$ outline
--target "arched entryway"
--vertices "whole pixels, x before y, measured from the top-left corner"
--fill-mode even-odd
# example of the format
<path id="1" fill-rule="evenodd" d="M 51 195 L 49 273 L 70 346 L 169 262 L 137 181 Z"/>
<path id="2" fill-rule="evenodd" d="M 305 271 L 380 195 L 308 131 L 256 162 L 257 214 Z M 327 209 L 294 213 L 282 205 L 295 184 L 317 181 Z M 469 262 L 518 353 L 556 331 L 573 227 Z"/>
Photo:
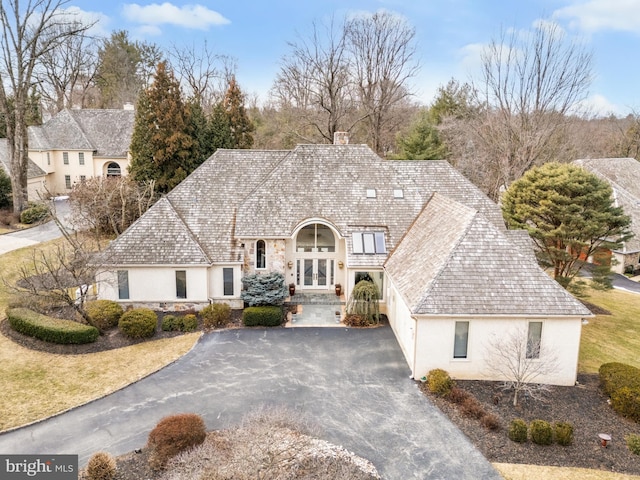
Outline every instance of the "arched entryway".
<path id="1" fill-rule="evenodd" d="M 330 289 L 336 282 L 336 271 L 338 259 L 338 239 L 336 234 L 330 226 L 317 222 L 306 224 L 299 229 L 294 237 L 295 273 L 296 284 L 299 289 Z"/>
<path id="2" fill-rule="evenodd" d="M 111 162 L 107 164 L 106 171 L 106 176 L 109 177 L 117 177 L 121 176 L 121 168 L 119 164 L 115 162 Z"/>

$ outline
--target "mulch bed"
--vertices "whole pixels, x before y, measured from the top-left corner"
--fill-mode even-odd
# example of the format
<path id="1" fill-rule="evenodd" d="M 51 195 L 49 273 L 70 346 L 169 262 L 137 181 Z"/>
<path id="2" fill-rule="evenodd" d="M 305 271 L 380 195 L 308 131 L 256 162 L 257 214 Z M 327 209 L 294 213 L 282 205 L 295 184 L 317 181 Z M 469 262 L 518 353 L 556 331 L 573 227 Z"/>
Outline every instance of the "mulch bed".
<path id="1" fill-rule="evenodd" d="M 472 381 L 456 381 L 456 385 L 474 395 L 482 404 L 487 412 L 493 413 L 501 419 L 501 428 L 497 431 L 490 431 L 483 427 L 478 420 L 464 416 L 454 404 L 429 392 L 424 383 L 420 388 L 464 433 L 489 461 L 496 463 L 508 463 L 587 468 L 636 475 L 640 475 L 640 457 L 631 453 L 627 448 L 624 437 L 630 433 L 640 434 L 640 425 L 617 415 L 607 402 L 608 398 L 600 391 L 598 375 L 594 374 L 578 376 L 578 385 L 571 387 L 553 387 L 543 401 L 523 398 L 518 407 L 512 406 L 512 392 L 503 391 L 499 382 Z M 535 419 L 545 420 L 551 422 L 570 422 L 574 428 L 574 440 L 571 446 L 561 446 L 555 443 L 549 446 L 542 446 L 529 442 L 522 444 L 511 441 L 507 435 L 509 424 L 514 418 L 521 418 L 528 423 Z M 606 448 L 602 447 L 598 438 L 599 433 L 611 434 L 612 440 Z"/>

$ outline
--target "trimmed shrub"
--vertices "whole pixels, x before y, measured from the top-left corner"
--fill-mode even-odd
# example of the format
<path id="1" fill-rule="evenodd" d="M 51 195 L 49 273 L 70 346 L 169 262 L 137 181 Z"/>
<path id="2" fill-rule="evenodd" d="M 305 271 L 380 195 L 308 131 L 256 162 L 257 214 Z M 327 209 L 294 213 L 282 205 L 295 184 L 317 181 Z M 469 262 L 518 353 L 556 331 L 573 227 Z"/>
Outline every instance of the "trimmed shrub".
<path id="1" fill-rule="evenodd" d="M 207 306 L 200 311 L 200 316 L 203 322 L 203 327 L 208 329 L 218 327 L 223 327 L 229 324 L 231 320 L 231 307 L 227 304 L 219 303 L 215 303 Z"/>
<path id="2" fill-rule="evenodd" d="M 626 364 L 616 362 L 612 362 L 601 365 L 599 372 L 600 385 L 606 395 L 612 396 L 615 391 L 623 387 L 640 388 L 640 369 Z"/>
<path id="3" fill-rule="evenodd" d="M 571 423 L 565 422 L 556 422 L 554 425 L 554 434 L 555 440 L 559 445 L 566 446 L 571 445 L 573 441 L 573 427 Z"/>
<path id="4" fill-rule="evenodd" d="M 180 327 L 180 331 L 185 332 L 191 332 L 196 330 L 198 326 L 198 321 L 196 315 L 192 314 L 186 314 L 182 319 Z"/>
<path id="5" fill-rule="evenodd" d="M 453 386 L 446 398 L 451 402 L 455 404 L 461 404 L 472 395 L 470 393 L 456 386 Z"/>
<path id="6" fill-rule="evenodd" d="M 508 433 L 508 438 L 513 441 L 519 443 L 524 443 L 527 441 L 528 433 L 528 425 L 524 420 L 520 419 L 515 419 L 510 422 Z"/>
<path id="7" fill-rule="evenodd" d="M 500 417 L 492 413 L 485 413 L 480 420 L 481 425 L 488 430 L 492 431 L 496 431 L 500 429 L 501 425 Z"/>
<path id="8" fill-rule="evenodd" d="M 150 450 L 149 463 L 152 468 L 157 470 L 162 469 L 170 458 L 187 449 L 203 443 L 206 437 L 206 428 L 203 420 L 198 414 L 178 414 L 163 418 L 149 434 L 147 446 Z"/>
<path id="9" fill-rule="evenodd" d="M 353 313 L 349 313 L 345 315 L 343 322 L 346 325 L 352 327 L 366 327 L 371 325 L 367 320 L 365 316 L 358 314 Z"/>
<path id="10" fill-rule="evenodd" d="M 611 406 L 617 413 L 636 422 L 640 422 L 640 388 L 636 387 L 630 387 L 624 386 L 613 392 L 611 396 Z"/>
<path id="11" fill-rule="evenodd" d="M 246 326 L 277 326 L 281 325 L 283 318 L 283 312 L 281 307 L 277 306 L 261 306 L 257 307 L 249 307 L 244 309 L 242 317 L 243 324 Z"/>
<path id="12" fill-rule="evenodd" d="M 163 316 L 161 324 L 161 329 L 164 331 L 172 331 L 176 330 L 175 325 L 177 319 L 176 316 L 168 314 Z"/>
<path id="13" fill-rule="evenodd" d="M 86 470 L 86 476 L 88 480 L 114 480 L 116 475 L 117 468 L 115 459 L 109 454 L 105 452 L 96 452 L 89 460 Z"/>
<path id="14" fill-rule="evenodd" d="M 38 204 L 33 204 L 28 208 L 21 212 L 20 217 L 20 222 L 24 224 L 32 224 L 43 220 L 49 216 L 49 210 L 46 205 L 41 203 L 36 203 Z"/>
<path id="15" fill-rule="evenodd" d="M 18 332 L 48 342 L 60 344 L 81 344 L 90 343 L 96 341 L 99 335 L 99 331 L 95 327 L 78 323 L 74 321 L 54 318 L 46 316 L 25 308 L 9 308 L 6 313 L 11 327 Z"/>
<path id="16" fill-rule="evenodd" d="M 427 385 L 430 392 L 442 396 L 447 396 L 451 391 L 454 386 L 454 382 L 446 371 L 442 369 L 434 369 L 429 371 L 427 375 Z"/>
<path id="17" fill-rule="evenodd" d="M 96 300 L 85 303 L 85 311 L 92 320 L 95 326 L 101 330 L 106 330 L 117 326 L 120 318 L 124 312 L 121 306 L 117 302 L 109 300 Z"/>
<path id="18" fill-rule="evenodd" d="M 154 335 L 157 324 L 157 314 L 150 309 L 146 308 L 140 308 L 127 311 L 122 315 L 118 323 L 118 326 L 123 335 L 132 338 L 147 338 Z"/>
<path id="19" fill-rule="evenodd" d="M 553 440 L 553 430 L 550 423 L 546 421 L 542 420 L 533 420 L 530 425 L 529 428 L 531 439 L 535 444 L 542 445 L 548 445 L 552 444 Z"/>
<path id="20" fill-rule="evenodd" d="M 630 434 L 626 436 L 625 435 L 625 439 L 627 446 L 632 453 L 636 455 L 640 455 L 640 435 L 636 434 Z"/>

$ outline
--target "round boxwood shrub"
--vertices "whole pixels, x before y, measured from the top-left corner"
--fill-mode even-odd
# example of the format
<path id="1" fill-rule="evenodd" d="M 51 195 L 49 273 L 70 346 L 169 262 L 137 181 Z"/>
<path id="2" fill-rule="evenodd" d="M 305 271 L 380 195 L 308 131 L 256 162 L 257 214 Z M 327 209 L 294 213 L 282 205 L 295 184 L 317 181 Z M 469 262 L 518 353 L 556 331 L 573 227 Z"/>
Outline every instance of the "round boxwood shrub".
<path id="1" fill-rule="evenodd" d="M 203 322 L 203 327 L 209 329 L 209 328 L 222 327 L 228 325 L 231 319 L 231 307 L 227 304 L 219 303 L 215 303 L 207 306 L 200 311 L 200 316 Z"/>
<path id="2" fill-rule="evenodd" d="M 630 434 L 626 436 L 625 435 L 625 439 L 627 446 L 632 453 L 636 455 L 640 455 L 640 435 L 636 434 Z"/>
<path id="3" fill-rule="evenodd" d="M 180 330 L 184 332 L 191 332 L 196 330 L 198 326 L 198 321 L 196 315 L 192 314 L 186 314 L 182 319 Z"/>
<path id="4" fill-rule="evenodd" d="M 85 304 L 85 311 L 92 320 L 97 328 L 101 330 L 106 330 L 114 327 L 118 325 L 118 322 L 123 313 L 123 309 L 117 302 L 110 300 L 96 300 L 94 301 L 90 301 Z"/>
<path id="5" fill-rule="evenodd" d="M 283 312 L 281 307 L 277 306 L 258 306 L 254 307 L 248 307 L 244 309 L 242 319 L 244 326 L 277 326 L 281 325 L 283 318 Z"/>
<path id="6" fill-rule="evenodd" d="M 429 371 L 427 375 L 427 385 L 430 392 L 441 396 L 445 396 L 449 395 L 452 389 L 455 385 L 449 374 L 445 370 L 441 369 L 434 369 Z"/>
<path id="7" fill-rule="evenodd" d="M 611 397 L 611 406 L 617 413 L 636 422 L 640 422 L 640 388 L 624 386 L 614 391 Z"/>
<path id="8" fill-rule="evenodd" d="M 177 329 L 175 327 L 176 323 L 176 316 L 169 314 L 163 316 L 161 324 L 161 327 L 163 331 L 173 331 Z"/>
<path id="9" fill-rule="evenodd" d="M 46 205 L 41 203 L 33 204 L 20 213 L 20 222 L 24 224 L 32 224 L 43 220 L 49 216 L 49 210 Z"/>
<path id="10" fill-rule="evenodd" d="M 118 326 L 123 335 L 132 338 L 147 338 L 154 335 L 157 323 L 157 314 L 150 309 L 146 308 L 137 308 L 125 312 L 121 317 L 119 321 Z"/>
<path id="11" fill-rule="evenodd" d="M 206 428 L 203 420 L 198 414 L 178 414 L 163 418 L 149 434 L 147 445 L 150 451 L 149 460 L 150 466 L 154 469 L 162 469 L 170 458 L 187 449 L 203 443 L 206 437 Z"/>
<path id="12" fill-rule="evenodd" d="M 116 461 L 109 453 L 103 452 L 96 452 L 89 460 L 86 470 L 86 475 L 88 480 L 111 480 L 115 479 L 116 473 Z"/>
<path id="13" fill-rule="evenodd" d="M 560 445 L 565 446 L 571 445 L 573 441 L 573 427 L 571 423 L 565 422 L 556 422 L 554 425 L 554 434 L 556 442 Z"/>
<path id="14" fill-rule="evenodd" d="M 533 420 L 530 425 L 529 428 L 530 435 L 533 442 L 539 445 L 548 445 L 552 444 L 553 440 L 553 431 L 550 423 L 546 421 L 542 420 Z"/>
<path id="15" fill-rule="evenodd" d="M 514 442 L 523 443 L 527 442 L 528 430 L 528 426 L 526 422 L 522 419 L 515 419 L 510 422 L 508 433 L 508 438 Z"/>

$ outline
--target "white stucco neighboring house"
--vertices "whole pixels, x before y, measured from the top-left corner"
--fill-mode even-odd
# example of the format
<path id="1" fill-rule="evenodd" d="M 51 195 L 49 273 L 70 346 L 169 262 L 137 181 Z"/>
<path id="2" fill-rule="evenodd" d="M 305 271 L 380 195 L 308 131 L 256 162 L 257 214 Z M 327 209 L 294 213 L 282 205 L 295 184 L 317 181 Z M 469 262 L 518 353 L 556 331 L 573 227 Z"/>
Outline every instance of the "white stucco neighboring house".
<path id="1" fill-rule="evenodd" d="M 129 147 L 133 130 L 135 112 L 130 108 L 120 110 L 114 109 L 64 109 L 40 126 L 32 126 L 28 128 L 29 144 L 29 157 L 44 173 L 40 195 L 44 189 L 55 195 L 63 195 L 69 192 L 75 184 L 89 178 L 126 175 L 130 161 Z M 29 199 L 38 200 L 38 194 L 32 196 L 30 189 Z"/>
<path id="2" fill-rule="evenodd" d="M 43 190 L 46 184 L 46 172 L 43 170 L 30 159 L 28 161 L 27 177 L 28 199 L 38 199 L 38 192 Z M 7 140 L 6 138 L 0 138 L 0 168 L 2 168 L 9 177 L 11 176 L 10 171 L 10 161 Z"/>
<path id="3" fill-rule="evenodd" d="M 633 236 L 622 244 L 622 248 L 611 252 L 614 261 L 611 262 L 611 271 L 622 274 L 626 272 L 633 273 L 640 269 L 640 162 L 632 158 L 602 158 L 598 159 L 580 159 L 572 162 L 582 167 L 609 183 L 612 189 L 615 206 L 622 207 L 625 214 L 631 218 L 630 229 Z"/>
<path id="4" fill-rule="evenodd" d="M 99 297 L 130 305 L 169 310 L 203 307 L 211 302 L 223 302 L 242 309 L 241 280 L 244 275 L 278 270 L 301 291 L 332 295 L 334 284 L 341 284 L 347 298 L 360 278 L 372 279 L 382 295 L 380 308 L 387 316 L 414 377 L 419 378 L 433 368 L 444 368 L 456 378 L 492 378 L 486 368 L 485 340 L 522 325 L 560 357 L 562 368 L 538 381 L 571 386 L 576 380 L 581 321 L 592 314 L 537 266 L 525 233 L 506 231 L 499 207 L 445 161 L 396 161 L 381 159 L 367 145 L 300 145 L 290 151 L 219 150 L 149 210 L 103 252 L 98 280 Z"/>

